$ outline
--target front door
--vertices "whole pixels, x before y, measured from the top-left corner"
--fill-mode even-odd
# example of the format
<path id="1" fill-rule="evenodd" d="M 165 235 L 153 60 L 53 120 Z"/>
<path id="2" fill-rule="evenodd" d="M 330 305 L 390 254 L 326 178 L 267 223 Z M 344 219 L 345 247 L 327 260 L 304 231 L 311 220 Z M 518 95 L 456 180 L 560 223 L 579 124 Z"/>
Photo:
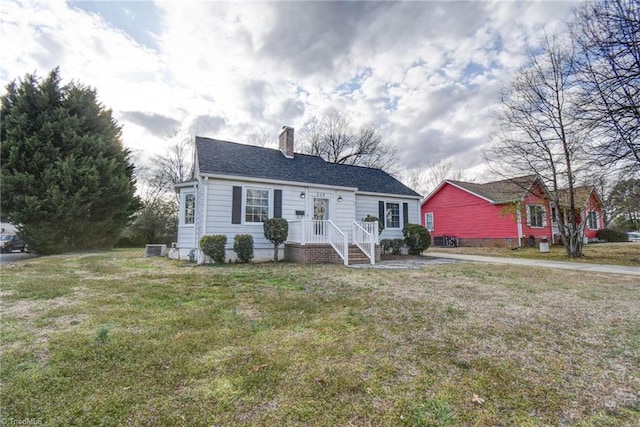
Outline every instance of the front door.
<path id="1" fill-rule="evenodd" d="M 329 199 L 325 198 L 314 198 L 314 208 L 313 212 L 314 226 L 314 233 L 317 235 L 325 235 L 326 228 L 325 227 L 325 223 L 319 221 L 325 221 L 329 219 Z"/>

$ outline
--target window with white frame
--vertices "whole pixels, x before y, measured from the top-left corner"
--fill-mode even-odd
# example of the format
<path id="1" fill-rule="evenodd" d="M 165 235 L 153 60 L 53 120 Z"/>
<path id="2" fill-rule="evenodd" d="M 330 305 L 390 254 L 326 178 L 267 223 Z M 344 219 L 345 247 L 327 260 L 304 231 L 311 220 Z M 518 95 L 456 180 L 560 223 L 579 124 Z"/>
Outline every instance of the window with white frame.
<path id="1" fill-rule="evenodd" d="M 184 210 L 183 223 L 186 225 L 190 225 L 194 224 L 195 220 L 195 194 L 191 193 L 185 194 L 184 205 Z"/>
<path id="2" fill-rule="evenodd" d="M 400 203 L 386 203 L 386 216 L 385 220 L 387 228 L 400 228 Z"/>
<path id="3" fill-rule="evenodd" d="M 598 219 L 597 212 L 595 211 L 589 211 L 587 215 L 587 227 L 591 230 L 597 230 L 598 228 Z"/>
<path id="4" fill-rule="evenodd" d="M 434 229 L 434 214 L 432 213 L 425 213 L 425 227 L 428 231 L 432 232 Z"/>
<path id="5" fill-rule="evenodd" d="M 245 207 L 245 223 L 262 223 L 268 219 L 269 211 L 269 190 L 253 188 L 246 188 Z"/>
<path id="6" fill-rule="evenodd" d="M 546 226 L 546 212 L 544 206 L 540 205 L 527 205 L 527 223 L 530 227 L 537 228 L 541 228 Z"/>

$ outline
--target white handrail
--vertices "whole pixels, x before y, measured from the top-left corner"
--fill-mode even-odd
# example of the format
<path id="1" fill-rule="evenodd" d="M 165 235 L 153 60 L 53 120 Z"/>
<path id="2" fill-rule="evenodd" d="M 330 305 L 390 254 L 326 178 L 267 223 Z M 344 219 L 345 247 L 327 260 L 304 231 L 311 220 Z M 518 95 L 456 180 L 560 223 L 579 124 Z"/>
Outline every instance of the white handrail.
<path id="1" fill-rule="evenodd" d="M 328 242 L 334 249 L 343 260 L 344 265 L 348 265 L 348 245 L 347 236 L 339 229 L 337 225 L 330 220 L 326 221 L 321 221 L 328 226 L 327 231 Z"/>
<path id="2" fill-rule="evenodd" d="M 352 225 L 353 240 L 356 245 L 369 259 L 371 264 L 375 264 L 375 247 L 377 239 L 377 222 L 371 222 L 359 223 L 354 221 Z M 367 225 L 367 229 L 362 225 Z"/>

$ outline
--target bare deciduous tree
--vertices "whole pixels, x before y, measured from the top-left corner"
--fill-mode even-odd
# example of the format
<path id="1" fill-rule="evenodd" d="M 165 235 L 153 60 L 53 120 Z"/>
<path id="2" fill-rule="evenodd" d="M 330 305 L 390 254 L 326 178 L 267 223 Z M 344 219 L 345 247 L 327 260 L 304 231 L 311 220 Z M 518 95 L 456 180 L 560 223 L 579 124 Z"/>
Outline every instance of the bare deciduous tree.
<path id="1" fill-rule="evenodd" d="M 586 121 L 594 135 L 592 139 L 593 161 L 596 165 L 603 166 L 620 165 L 628 170 L 640 171 L 640 3 L 636 0 L 606 0 L 602 1 L 590 1 L 576 8 L 573 22 L 570 26 L 571 36 L 577 47 L 577 70 L 584 99 L 581 105 L 582 118 Z"/>
<path id="2" fill-rule="evenodd" d="M 454 167 L 453 163 L 447 160 L 441 159 L 430 164 L 425 167 L 418 166 L 407 169 L 404 174 L 404 183 L 415 191 L 425 196 L 437 188 L 437 186 L 445 180 L 464 180 L 464 172 L 458 168 Z"/>
<path id="3" fill-rule="evenodd" d="M 574 55 L 570 46 L 562 45 L 555 36 L 546 36 L 541 53 L 529 53 L 529 66 L 516 73 L 510 86 L 503 93 L 501 107 L 496 113 L 499 129 L 494 138 L 492 147 L 485 153 L 493 169 L 504 176 L 524 172 L 537 174 L 545 183 L 550 192 L 551 201 L 558 207 L 564 207 L 568 223 L 557 222 L 568 257 L 581 257 L 585 219 L 579 220 L 575 197 L 576 175 L 582 162 L 582 147 L 586 138 L 584 129 L 576 118 L 577 100 L 575 94 L 577 86 L 573 61 Z M 564 199 L 564 188 L 568 196 L 568 207 Z"/>
<path id="4" fill-rule="evenodd" d="M 313 119 L 305 125 L 302 131 L 302 137 L 304 144 L 302 148 L 304 153 L 319 156 L 329 162 L 341 164 L 362 166 L 382 169 L 393 174 L 397 160 L 397 156 L 393 146 L 384 142 L 378 130 L 372 127 L 363 127 L 355 129 L 347 118 L 340 111 L 333 111 L 319 119 Z"/>
<path id="5" fill-rule="evenodd" d="M 156 197 L 164 197 L 169 194 L 175 195 L 177 203 L 177 196 L 174 191 L 174 184 L 187 180 L 191 177 L 193 166 L 193 143 L 194 139 L 190 132 L 182 130 L 183 131 L 172 131 L 167 138 L 169 145 L 163 154 L 155 155 L 151 159 L 150 163 L 143 172 L 141 177 L 145 183 L 149 187 L 149 191 L 154 193 Z"/>
<path id="6" fill-rule="evenodd" d="M 136 218 L 125 234 L 131 244 L 138 245 L 146 243 L 170 243 L 175 240 L 177 230 L 179 201 L 173 187 L 176 183 L 188 180 L 191 176 L 193 165 L 193 138 L 189 131 L 172 131 L 167 135 L 168 146 L 163 154 L 155 155 L 146 164 L 138 159 L 138 166 L 136 170 L 136 177 L 139 183 L 139 189 L 142 201 L 142 206 L 138 213 Z"/>

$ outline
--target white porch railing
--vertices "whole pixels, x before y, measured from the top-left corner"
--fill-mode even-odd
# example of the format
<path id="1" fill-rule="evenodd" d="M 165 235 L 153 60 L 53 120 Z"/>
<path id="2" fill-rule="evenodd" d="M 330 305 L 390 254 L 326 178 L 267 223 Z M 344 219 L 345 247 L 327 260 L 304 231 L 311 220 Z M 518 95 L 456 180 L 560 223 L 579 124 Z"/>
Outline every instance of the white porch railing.
<path id="1" fill-rule="evenodd" d="M 353 242 L 370 260 L 371 264 L 375 264 L 375 246 L 378 241 L 378 222 L 353 222 L 352 227 Z"/>
<path id="2" fill-rule="evenodd" d="M 294 243 L 307 244 L 330 244 L 333 248 L 343 260 L 345 265 L 349 264 L 348 255 L 349 236 L 342 231 L 332 220 L 317 220 L 299 219 L 289 221 L 289 229 L 288 242 Z M 371 264 L 375 264 L 375 247 L 378 242 L 378 222 L 353 222 L 352 227 L 352 243 L 356 244 L 360 249 L 369 259 Z"/>
<path id="3" fill-rule="evenodd" d="M 329 238 L 330 223 L 341 232 L 333 222 L 320 220 L 293 220 L 289 221 L 289 232 L 288 241 L 304 244 L 326 244 L 330 243 Z"/>
<path id="4" fill-rule="evenodd" d="M 327 233 L 328 241 L 341 258 L 343 259 L 344 265 L 348 265 L 348 239 L 346 235 L 330 220 L 326 221 L 327 229 Z"/>
<path id="5" fill-rule="evenodd" d="M 288 241 L 303 244 L 330 244 L 333 248 L 343 260 L 345 265 L 348 265 L 348 236 L 334 223 L 330 220 L 309 220 L 303 219 L 301 220 L 293 220 L 289 221 L 289 232 Z"/>

